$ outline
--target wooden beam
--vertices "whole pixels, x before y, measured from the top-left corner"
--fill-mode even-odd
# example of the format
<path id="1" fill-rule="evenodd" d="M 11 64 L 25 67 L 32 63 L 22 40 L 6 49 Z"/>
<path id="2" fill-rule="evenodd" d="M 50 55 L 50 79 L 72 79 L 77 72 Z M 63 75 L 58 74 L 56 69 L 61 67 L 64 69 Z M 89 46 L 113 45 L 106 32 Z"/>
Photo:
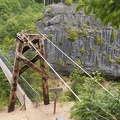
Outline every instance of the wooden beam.
<path id="1" fill-rule="evenodd" d="M 21 54 L 19 52 L 17 55 L 17 59 L 23 61 L 26 65 L 30 67 L 38 73 L 44 78 L 47 78 L 47 76 L 44 71 L 39 68 L 26 58 Z"/>
<path id="2" fill-rule="evenodd" d="M 42 77 L 42 87 L 44 100 L 44 104 L 47 105 L 49 104 L 49 94 L 48 87 L 48 83 L 47 79 Z M 38 47 L 42 56 L 45 58 L 44 44 L 44 41 L 43 40 L 39 40 Z M 46 74 L 46 67 L 45 62 L 40 56 L 40 66 L 42 69 L 42 71 L 43 69 Z"/>
<path id="3" fill-rule="evenodd" d="M 43 35 L 39 34 L 29 34 L 25 33 L 25 36 L 33 40 L 34 39 L 35 39 L 39 40 L 43 38 Z"/>
<path id="4" fill-rule="evenodd" d="M 29 68 L 29 66 L 27 65 L 25 65 L 20 69 L 19 74 L 19 75 L 23 73 L 23 72 Z M 30 60 L 30 62 L 34 63 L 39 59 L 39 55 L 36 55 L 35 57 Z"/>
<path id="5" fill-rule="evenodd" d="M 11 88 L 9 102 L 8 108 L 8 112 L 14 111 L 16 98 L 16 94 L 18 82 L 19 70 L 19 61 L 16 57 L 16 55 L 15 56 L 14 65 L 13 74 L 11 82 Z M 16 54 L 17 53 L 17 52 L 22 53 L 22 47 L 23 49 L 22 45 L 23 47 L 23 42 L 19 41 L 18 41 L 16 49 Z"/>
<path id="6" fill-rule="evenodd" d="M 23 47 L 23 52 L 21 53 L 24 53 L 31 48 L 27 45 Z M 35 44 L 39 42 L 39 39 L 35 39 L 31 41 L 34 45 Z"/>

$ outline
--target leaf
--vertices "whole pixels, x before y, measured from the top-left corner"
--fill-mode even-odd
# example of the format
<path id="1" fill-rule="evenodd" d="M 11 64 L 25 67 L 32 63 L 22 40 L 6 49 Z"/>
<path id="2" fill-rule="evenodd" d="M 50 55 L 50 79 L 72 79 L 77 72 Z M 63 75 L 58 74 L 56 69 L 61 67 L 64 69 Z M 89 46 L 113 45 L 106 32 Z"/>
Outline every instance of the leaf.
<path id="1" fill-rule="evenodd" d="M 84 4 L 80 4 L 82 5 L 79 5 L 75 8 L 74 13 L 77 13 L 78 11 L 79 10 L 85 6 L 87 5 Z"/>

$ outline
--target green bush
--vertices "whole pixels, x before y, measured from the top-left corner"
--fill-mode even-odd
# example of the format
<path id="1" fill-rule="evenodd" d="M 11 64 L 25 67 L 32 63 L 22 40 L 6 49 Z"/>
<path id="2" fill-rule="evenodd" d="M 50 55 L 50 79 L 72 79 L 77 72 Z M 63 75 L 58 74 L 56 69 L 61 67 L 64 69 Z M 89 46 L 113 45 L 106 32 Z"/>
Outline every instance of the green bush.
<path id="1" fill-rule="evenodd" d="M 8 45 L 9 44 L 4 44 L 5 42 L 3 43 L 4 39 L 9 38 L 7 39 L 11 39 L 15 38 L 15 36 L 17 32 L 22 32 L 35 33 L 36 31 L 35 26 L 35 22 L 43 17 L 42 16 L 42 15 L 44 8 L 43 4 L 36 3 L 35 1 L 21 0 L 5 0 L 7 1 L 1 0 L 0 3 L 0 9 L 1 7 L 0 14 L 0 33 L 3 33 L 1 34 L 0 35 L 0 42 L 6 46 L 8 47 L 13 44 L 12 43 Z"/>
<path id="2" fill-rule="evenodd" d="M 86 52 L 84 48 L 82 48 L 84 47 L 80 48 L 80 52 L 83 54 L 87 53 Z"/>
<path id="3" fill-rule="evenodd" d="M 111 36 L 110 41 L 111 42 L 113 43 L 116 39 L 116 32 L 114 28 L 112 28 Z"/>
<path id="4" fill-rule="evenodd" d="M 103 55 L 104 56 L 108 55 L 107 54 L 104 50 Z"/>
<path id="5" fill-rule="evenodd" d="M 119 98 L 120 94 L 119 93 L 119 87 L 118 82 L 116 86 L 115 85 L 111 87 L 112 83 L 111 84 L 109 87 L 107 84 L 106 89 L 109 89 L 110 93 L 111 91 L 116 95 L 116 98 L 114 97 L 113 97 L 109 94 L 96 83 L 99 82 L 102 84 L 105 84 L 105 78 L 101 77 L 100 73 L 98 72 L 93 72 L 92 74 L 93 78 L 88 77 L 83 75 L 83 73 L 78 69 L 74 69 L 71 73 L 70 75 L 71 79 L 71 85 L 70 85 L 72 90 L 77 94 L 82 101 L 83 102 L 76 102 L 74 106 L 71 109 L 71 117 L 75 119 L 76 120 L 113 120 L 119 120 L 120 114 L 119 110 L 120 106 L 120 102 L 116 99 L 117 98 Z M 67 96 L 71 97 L 70 98 L 70 100 L 76 100 L 76 99 L 73 94 L 68 92 Z M 96 79 L 97 82 L 95 82 Z"/>
<path id="6" fill-rule="evenodd" d="M 108 56 L 108 60 L 110 63 L 114 63 L 116 61 L 113 59 L 112 58 L 109 54 Z"/>
<path id="7" fill-rule="evenodd" d="M 94 99 L 89 99 L 89 97 L 87 97 L 85 98 L 83 103 L 78 103 L 78 102 L 72 107 L 71 112 L 71 117 L 75 119 L 76 120 L 119 120 L 120 115 L 119 111 L 120 105 L 119 101 L 118 103 L 114 98 L 110 98 L 112 97 L 106 95 L 106 93 L 103 93 L 105 94 L 101 94 L 103 95 L 98 97 L 100 98 Z M 87 109 L 88 107 L 89 109 L 89 110 Z M 111 115 L 108 114 L 110 113 Z M 106 111 L 108 112 L 105 112 Z"/>
<path id="8" fill-rule="evenodd" d="M 104 44 L 104 39 L 102 37 L 101 39 L 99 35 L 96 35 L 95 39 L 95 43 L 98 45 L 99 45 L 103 46 Z"/>
<path id="9" fill-rule="evenodd" d="M 10 85 L 4 74 L 0 68 L 0 107 L 1 107 L 8 104 L 8 102 L 10 91 Z"/>
<path id="10" fill-rule="evenodd" d="M 89 51 L 94 51 L 94 47 L 90 46 L 89 49 Z"/>
<path id="11" fill-rule="evenodd" d="M 71 29 L 68 37 L 67 37 L 71 42 L 75 42 L 73 41 L 77 40 L 77 34 L 75 30 L 73 29 Z"/>
<path id="12" fill-rule="evenodd" d="M 73 3 L 72 0 L 65 0 L 65 4 L 67 5 L 71 5 Z"/>

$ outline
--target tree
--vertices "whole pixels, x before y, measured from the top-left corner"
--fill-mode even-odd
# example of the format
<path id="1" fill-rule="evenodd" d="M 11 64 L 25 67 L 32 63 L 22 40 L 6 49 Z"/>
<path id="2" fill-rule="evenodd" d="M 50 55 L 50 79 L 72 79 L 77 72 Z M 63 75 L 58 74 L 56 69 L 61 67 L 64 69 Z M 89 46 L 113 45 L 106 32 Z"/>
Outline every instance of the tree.
<path id="1" fill-rule="evenodd" d="M 109 24 L 114 27 L 116 28 L 120 28 L 120 0 L 79 0 L 78 6 L 76 7 L 75 11 L 76 13 L 79 9 L 84 8 L 84 11 L 86 15 L 90 15 L 88 14 L 93 13 L 94 15 L 95 20 L 100 19 L 103 24 L 105 25 Z"/>

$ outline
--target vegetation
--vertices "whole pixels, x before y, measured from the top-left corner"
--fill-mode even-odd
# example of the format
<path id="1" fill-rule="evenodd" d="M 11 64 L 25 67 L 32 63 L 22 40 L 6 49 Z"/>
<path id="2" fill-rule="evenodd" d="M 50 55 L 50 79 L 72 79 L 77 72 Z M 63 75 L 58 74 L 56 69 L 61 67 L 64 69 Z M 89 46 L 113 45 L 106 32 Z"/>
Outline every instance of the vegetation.
<path id="1" fill-rule="evenodd" d="M 112 55 L 108 55 L 108 61 L 111 63 L 115 62 L 114 58 L 113 60 L 111 56 Z"/>
<path id="2" fill-rule="evenodd" d="M 76 31 L 72 28 L 71 30 L 70 28 L 70 32 L 68 38 L 71 42 L 75 42 L 73 41 L 77 40 L 77 35 Z"/>
<path id="3" fill-rule="evenodd" d="M 81 49 L 80 47 L 80 52 L 83 54 L 87 53 L 86 52 L 86 50 L 82 47 Z"/>
<path id="4" fill-rule="evenodd" d="M 35 22 L 40 19 L 42 18 L 42 13 L 44 9 L 43 4 L 36 3 L 35 1 L 29 0 L 30 1 L 26 0 L 5 0 L 7 1 L 1 0 L 0 3 L 0 34 L 1 32 L 0 37 L 1 46 L 5 46 L 4 45 L 6 46 L 5 50 L 7 48 L 14 43 L 14 38 L 16 33 L 19 32 L 23 31 L 25 32 L 32 33 L 30 32 L 34 33 L 36 32 L 35 27 Z M 9 50 L 8 48 L 7 50 Z"/>
<path id="5" fill-rule="evenodd" d="M 71 109 L 71 117 L 75 119 L 76 120 L 91 120 L 98 119 L 103 120 L 110 119 L 108 120 L 119 119 L 119 118 L 120 115 L 118 111 L 119 111 L 120 104 L 118 100 L 117 100 L 100 87 L 95 80 L 102 84 L 105 87 L 111 92 L 113 92 L 119 99 L 119 84 L 117 85 L 112 86 L 113 82 L 109 83 L 110 85 L 106 82 L 104 77 L 101 76 L 99 72 L 93 72 L 93 78 L 88 77 L 83 75 L 83 74 L 79 69 L 75 69 L 71 72 L 70 76 L 72 81 L 71 84 L 71 88 L 79 97 L 82 101 L 83 102 L 76 102 L 74 106 Z M 76 100 L 76 97 L 71 93 L 69 91 L 67 95 L 69 96 L 70 100 Z M 114 90 L 117 89 L 118 91 Z"/>
<path id="6" fill-rule="evenodd" d="M 0 108 L 5 105 L 7 105 L 8 101 L 8 97 L 10 92 L 10 83 L 9 85 L 8 81 L 5 76 L 1 69 L 0 70 Z"/>
<path id="7" fill-rule="evenodd" d="M 9 50 L 13 50 L 16 48 L 14 48 L 16 44 L 14 39 L 17 32 L 21 32 L 34 33 L 36 32 L 35 26 L 35 22 L 40 19 L 42 18 L 42 14 L 44 10 L 44 5 L 37 2 L 33 0 L 0 0 L 0 37 L 0 52 L 5 55 L 7 54 Z M 8 97 L 10 93 L 10 86 L 2 71 L 0 69 L 0 106 L 8 104 Z M 30 77 L 28 80 L 33 77 L 33 74 L 30 74 L 29 72 L 25 75 Z M 35 86 L 40 85 L 38 84 L 36 83 L 38 82 L 28 81 L 32 83 L 32 84 L 36 84 L 38 85 L 32 85 Z M 39 77 L 37 79 L 37 76 L 39 76 L 34 74 L 34 81 L 38 79 Z M 9 58 L 11 62 L 12 60 L 13 62 L 12 58 Z M 35 88 L 37 89 L 36 86 Z M 7 56 L 8 58 L 8 55 Z"/>
<path id="8" fill-rule="evenodd" d="M 104 50 L 103 55 L 104 56 L 108 55 L 107 54 Z"/>
<path id="9" fill-rule="evenodd" d="M 76 13 L 79 9 L 84 8 L 84 11 L 86 15 L 90 15 L 88 14 L 93 13 L 94 15 L 95 20 L 100 19 L 101 21 L 104 25 L 109 24 L 117 28 L 120 28 L 120 22 L 119 24 L 120 14 L 120 1 L 116 0 L 79 0 L 78 6 L 76 7 L 75 11 Z"/>
<path id="10" fill-rule="evenodd" d="M 88 33 L 86 28 L 84 28 L 83 30 L 83 34 L 86 38 L 88 34 Z"/>
<path id="11" fill-rule="evenodd" d="M 116 39 L 116 32 L 114 28 L 112 28 L 111 37 L 110 42 L 112 42 L 113 43 Z"/>
<path id="12" fill-rule="evenodd" d="M 73 3 L 72 0 L 65 0 L 65 4 L 67 5 L 71 5 Z"/>
<path id="13" fill-rule="evenodd" d="M 89 51 L 94 51 L 94 47 L 90 46 L 89 49 Z"/>
<path id="14" fill-rule="evenodd" d="M 100 88 L 100 87 L 95 81 L 99 82 L 111 91 L 115 93 L 115 96 L 119 97 L 120 86 L 118 85 L 113 86 L 109 83 L 112 87 L 105 86 L 107 82 L 103 76 L 101 76 L 99 72 L 93 72 L 92 74 L 93 78 L 88 77 L 82 74 L 84 73 L 78 69 L 74 69 L 70 74 L 71 82 L 70 86 L 73 91 L 81 98 L 83 102 L 81 103 L 76 102 L 75 104 L 71 110 L 71 117 L 76 119 L 74 120 L 92 120 L 96 119 L 104 120 L 104 118 L 111 120 L 119 119 L 120 117 L 120 111 L 119 113 L 120 104 L 117 100 L 112 97 L 106 92 Z M 1 51 L 8 52 L 8 51 L 12 45 L 13 48 L 15 44 L 14 42 L 14 38 L 16 33 L 22 31 L 30 33 L 32 32 L 32 33 L 36 32 L 35 27 L 35 22 L 40 19 L 41 19 L 43 10 L 44 10 L 43 4 L 39 4 L 39 0 L 33 1 L 35 0 L 1 0 L 0 3 L 0 34 L 1 32 L 0 37 L 1 46 L 0 44 Z M 4 75 L 0 69 L 0 107 L 7 104 L 8 102 L 8 98 L 9 94 L 10 86 Z M 23 75 L 34 88 L 37 92 L 38 90 L 41 95 L 41 79 L 39 75 L 35 73 L 30 69 L 23 73 Z M 65 28 L 68 33 L 69 31 L 69 34 L 67 38 L 72 42 L 73 42 L 77 39 L 77 35 L 79 34 L 84 36 L 85 38 L 88 34 L 88 33 L 87 29 L 86 29 L 90 23 L 89 20 L 87 24 L 87 25 L 82 26 L 82 23 L 79 25 L 86 28 L 82 28 L 79 32 L 72 28 L 72 29 L 68 26 L 66 24 Z M 91 1 L 94 1 L 94 3 L 98 8 L 98 2 L 94 0 L 84 0 L 84 2 L 81 0 L 84 7 L 84 4 L 91 3 L 85 9 L 86 13 L 89 14 L 88 12 L 92 11 L 92 5 L 93 5 Z M 60 101 L 75 100 L 76 100 L 75 96 L 70 92 L 67 92 L 65 97 L 61 97 Z M 96 44 L 99 45 L 104 45 L 104 40 L 99 37 L 101 36 L 97 35 L 95 39 Z M 98 18 L 100 14 L 96 15 L 100 12 L 102 3 L 104 7 L 104 2 L 100 2 L 102 0 L 97 0 L 99 1 L 100 5 L 100 8 L 97 9 L 98 11 L 96 11 L 96 7 L 95 8 L 95 17 Z M 103 55 L 108 57 L 108 61 L 110 62 L 114 62 L 114 61 L 110 55 L 107 56 L 106 52 L 103 52 Z M 111 42 L 114 42 L 115 32 L 113 28 L 111 36 Z M 80 52 L 83 54 L 87 53 L 84 47 L 80 48 Z M 73 1 L 69 0 L 65 0 L 66 4 L 71 5 Z M 29 58 L 33 56 L 34 55 L 31 52 L 25 55 Z M 64 63 L 61 58 L 58 60 L 58 64 L 61 65 Z M 82 62 L 79 58 L 75 61 L 81 66 Z M 94 49 L 91 45 L 88 50 L 93 51 Z M 111 19 L 110 23 L 115 26 L 117 27 L 119 26 L 114 25 L 112 19 Z M 49 34 L 48 37 L 52 39 L 53 34 Z M 120 56 L 118 56 L 117 62 L 120 63 Z M 73 64 L 69 61 L 65 64 L 71 65 Z M 46 21 L 44 19 L 42 24 L 46 25 Z M 62 45 L 62 40 L 60 40 L 58 44 Z M 106 17 L 106 22 L 104 18 L 103 22 L 107 23 L 107 19 Z M 111 0 L 111 7 L 114 2 Z M 102 11 L 104 12 L 100 15 L 102 16 L 106 11 Z M 50 13 L 53 11 L 49 10 L 48 12 Z M 59 23 L 60 25 L 61 21 L 60 19 Z M 55 42 L 56 44 L 56 40 L 52 40 Z M 108 3 L 109 0 L 105 3 Z M 37 65 L 40 63 L 36 63 Z M 59 95 L 62 96 L 62 94 Z M 106 7 L 105 10 L 107 9 Z M 112 89 L 115 88 L 114 90 Z"/>
<path id="15" fill-rule="evenodd" d="M 103 46 L 104 44 L 104 40 L 102 38 L 101 39 L 99 35 L 96 35 L 95 39 L 95 43 L 98 45 Z"/>

